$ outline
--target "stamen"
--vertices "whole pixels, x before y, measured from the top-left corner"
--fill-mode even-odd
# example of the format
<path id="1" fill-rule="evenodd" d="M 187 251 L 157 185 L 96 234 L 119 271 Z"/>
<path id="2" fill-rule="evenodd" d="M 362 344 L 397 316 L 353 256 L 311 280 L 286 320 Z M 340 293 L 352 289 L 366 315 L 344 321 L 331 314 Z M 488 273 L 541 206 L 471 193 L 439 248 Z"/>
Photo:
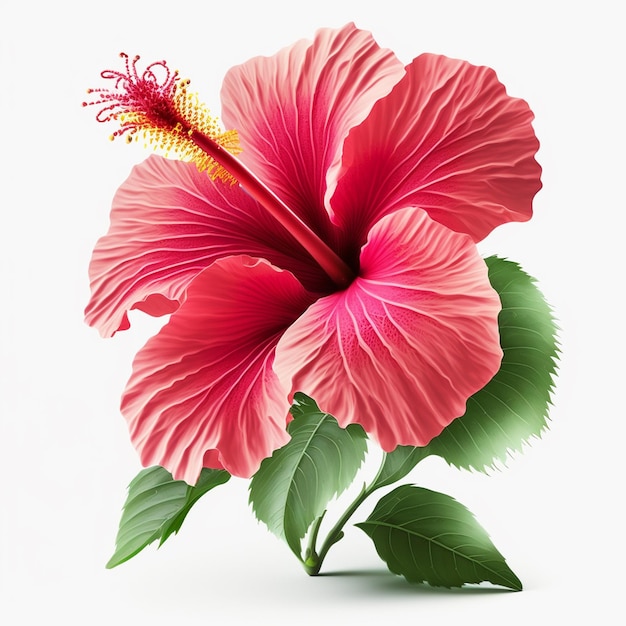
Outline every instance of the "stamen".
<path id="1" fill-rule="evenodd" d="M 218 121 L 199 100 L 197 95 L 188 92 L 189 80 L 180 79 L 177 71 L 171 71 L 164 61 L 150 63 L 141 75 L 137 70 L 138 55 L 130 62 L 128 55 L 123 52 L 120 56 L 125 60 L 125 72 L 106 70 L 101 73 L 102 78 L 114 80 L 114 89 L 88 89 L 88 93 L 97 95 L 92 102 L 82 102 L 83 106 L 104 105 L 95 116 L 98 122 L 115 121 L 120 125 L 109 138 L 113 139 L 123 136 L 130 142 L 142 136 L 146 139 L 145 147 L 151 146 L 168 156 L 171 150 L 182 160 L 194 162 L 200 171 L 206 171 L 213 180 L 217 179 L 233 184 L 237 182 L 288 230 L 312 256 L 339 288 L 346 288 L 354 278 L 352 270 L 314 231 L 240 161 L 234 155 L 240 152 L 237 131 L 222 131 Z"/>
<path id="2" fill-rule="evenodd" d="M 96 94 L 96 100 L 83 102 L 83 106 L 104 105 L 95 116 L 98 122 L 117 121 L 120 127 L 110 135 L 111 140 L 124 136 L 127 142 L 144 138 L 144 147 L 150 147 L 168 156 L 173 152 L 182 160 L 194 162 L 200 171 L 206 171 L 212 179 L 220 179 L 234 184 L 237 180 L 217 162 L 198 147 L 190 138 L 191 132 L 198 132 L 207 136 L 233 154 L 240 152 L 237 131 L 222 131 L 217 118 L 211 115 L 207 107 L 199 101 L 197 94 L 188 92 L 189 80 L 181 79 L 177 71 L 171 71 L 165 61 L 152 62 L 140 75 L 137 69 L 138 55 L 131 60 L 127 54 L 120 53 L 125 63 L 125 72 L 106 70 L 101 73 L 102 78 L 114 81 L 114 89 L 99 88 L 86 90 L 90 94 Z"/>

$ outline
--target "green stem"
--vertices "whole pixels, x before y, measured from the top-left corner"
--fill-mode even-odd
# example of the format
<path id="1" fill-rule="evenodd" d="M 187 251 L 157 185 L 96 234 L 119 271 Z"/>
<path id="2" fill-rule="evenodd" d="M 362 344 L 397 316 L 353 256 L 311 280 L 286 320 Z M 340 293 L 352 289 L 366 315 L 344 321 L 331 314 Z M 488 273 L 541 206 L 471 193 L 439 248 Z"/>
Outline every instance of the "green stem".
<path id="1" fill-rule="evenodd" d="M 348 507 L 343 514 L 329 532 L 318 553 L 315 547 L 320 525 L 326 511 L 315 522 L 309 541 L 303 564 L 305 571 L 312 576 L 318 575 L 324 560 L 331 547 L 342 539 L 344 535 L 343 528 L 362 503 L 375 491 L 383 485 L 376 484 L 385 464 L 386 453 L 384 453 L 380 467 L 373 481 L 368 485 L 364 484 L 362 490 L 356 498 Z"/>
<path id="2" fill-rule="evenodd" d="M 315 521 L 310 535 L 307 547 L 305 551 L 305 555 L 303 563 L 306 569 L 308 563 L 315 563 L 318 556 L 315 550 L 317 539 L 322 521 L 327 511 L 324 511 Z"/>

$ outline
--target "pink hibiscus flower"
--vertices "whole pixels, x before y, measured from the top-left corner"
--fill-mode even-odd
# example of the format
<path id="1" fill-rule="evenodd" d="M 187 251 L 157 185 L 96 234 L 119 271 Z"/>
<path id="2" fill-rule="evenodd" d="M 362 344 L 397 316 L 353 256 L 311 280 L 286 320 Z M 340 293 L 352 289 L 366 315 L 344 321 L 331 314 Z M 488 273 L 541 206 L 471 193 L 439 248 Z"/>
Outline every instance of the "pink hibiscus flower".
<path id="1" fill-rule="evenodd" d="M 232 141 L 226 134 L 215 141 L 189 130 L 193 143 L 211 154 L 199 172 L 196 164 L 152 156 L 135 168 L 114 198 L 109 231 L 96 245 L 90 269 L 92 297 L 86 311 L 87 321 L 107 337 L 129 326 L 127 311 L 136 308 L 153 315 L 172 314 L 167 324 L 137 354 L 121 407 L 143 464 L 165 466 L 175 478 L 194 483 L 203 467 L 223 467 L 236 476 L 252 476 L 262 460 L 287 441 L 286 425 L 293 393 L 302 390 L 342 424 L 359 423 L 387 452 L 399 445 L 425 445 L 465 410 L 466 400 L 492 378 L 502 361 L 497 321 L 500 303 L 475 244 L 501 223 L 530 219 L 532 198 L 540 187 L 540 168 L 533 157 L 539 145 L 531 128 L 532 114 L 524 101 L 509 97 L 491 69 L 425 53 L 404 67 L 391 51 L 379 48 L 370 35 L 351 24 L 338 30 L 319 30 L 313 42 L 301 41 L 270 58 L 256 58 L 227 72 L 222 92 L 224 125 L 237 130 L 242 151 L 238 161 L 218 145 Z M 134 62 L 125 74 L 109 72 L 122 96 L 102 90 L 100 120 L 154 92 L 166 98 L 186 84 L 170 73 L 157 90 L 156 63 L 139 76 Z M 126 114 L 118 135 L 141 125 L 141 118 Z M 215 178 L 230 178 L 241 184 L 225 184 Z"/>

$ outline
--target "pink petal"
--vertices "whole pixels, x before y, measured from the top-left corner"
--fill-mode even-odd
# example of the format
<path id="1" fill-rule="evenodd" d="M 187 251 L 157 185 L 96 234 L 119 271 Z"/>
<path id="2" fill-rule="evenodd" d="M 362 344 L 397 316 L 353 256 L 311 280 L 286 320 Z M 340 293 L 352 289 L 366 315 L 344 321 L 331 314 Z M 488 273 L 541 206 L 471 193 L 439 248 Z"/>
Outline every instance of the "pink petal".
<path id="1" fill-rule="evenodd" d="M 134 168 L 114 198 L 109 232 L 96 244 L 90 267 L 92 297 L 86 309 L 86 319 L 89 324 L 98 327 L 102 335 L 111 336 L 117 331 L 128 327 L 127 311 L 135 307 L 153 315 L 170 314 L 178 308 L 190 281 L 215 260 L 228 255 L 243 254 L 265 258 L 276 265 L 292 271 L 301 281 L 312 289 L 326 282 L 326 277 L 289 233 L 280 226 L 239 187 L 211 181 L 206 174 L 198 172 L 195 165 L 153 156 Z"/>
<path id="2" fill-rule="evenodd" d="M 317 301 L 290 328 L 278 343 L 274 368 L 284 386 L 293 392 L 301 391 L 314 398 L 322 409 L 334 415 L 342 426 L 355 422 L 361 424 L 388 452 L 398 445 L 425 445 L 455 418 L 464 413 L 466 400 L 489 381 L 499 368 L 501 357 L 497 317 L 501 307 L 498 295 L 490 286 L 486 266 L 469 236 L 453 232 L 432 220 L 421 209 L 409 208 L 383 218 L 372 230 L 362 252 L 360 275 L 348 289 Z"/>
<path id="3" fill-rule="evenodd" d="M 176 478 L 194 484 L 203 466 L 223 467 L 233 474 L 248 477 L 254 473 L 263 459 L 288 440 L 285 428 L 289 405 L 287 395 L 272 369 L 275 346 L 281 334 L 310 303 L 311 299 L 292 274 L 279 270 L 263 260 L 240 256 L 220 260 L 198 275 L 188 288 L 186 299 L 158 334 L 147 342 L 135 359 L 133 372 L 122 400 L 122 411 L 128 422 L 132 440 L 146 466 L 156 464 L 166 467 Z"/>
<path id="4" fill-rule="evenodd" d="M 327 175 L 339 166 L 341 146 L 350 129 L 364 120 L 375 101 L 386 95 L 404 73 L 403 67 L 391 51 L 379 48 L 370 34 L 350 24 L 339 30 L 322 29 L 318 31 L 313 42 L 302 40 L 271 57 L 258 57 L 230 70 L 226 76 L 222 89 L 223 119 L 226 127 L 238 129 L 243 149 L 242 160 L 318 233 L 328 241 L 332 229 L 324 204 Z"/>
<path id="5" fill-rule="evenodd" d="M 539 146 L 531 125 L 533 115 L 525 101 L 509 97 L 493 70 L 442 56 L 422 54 L 408 66 L 405 78 L 397 84 L 391 94 L 376 104 L 367 120 L 350 134 L 344 146 L 343 174 L 332 202 L 335 221 L 351 232 L 358 232 L 362 242 L 370 227 L 381 217 L 397 209 L 412 205 L 425 209 L 432 218 L 458 232 L 468 233 L 478 242 L 494 228 L 504 222 L 529 220 L 532 213 L 532 199 L 541 186 L 540 180 L 541 168 L 533 158 Z"/>

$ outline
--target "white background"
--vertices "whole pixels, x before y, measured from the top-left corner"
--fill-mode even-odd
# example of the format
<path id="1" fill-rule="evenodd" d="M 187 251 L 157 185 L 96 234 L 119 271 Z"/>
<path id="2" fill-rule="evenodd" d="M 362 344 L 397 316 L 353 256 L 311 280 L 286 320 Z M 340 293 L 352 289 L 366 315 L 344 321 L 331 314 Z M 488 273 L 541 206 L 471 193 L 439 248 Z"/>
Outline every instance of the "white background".
<path id="1" fill-rule="evenodd" d="M 5 624 L 297 624 L 426 623 L 449 624 L 614 623 L 623 618 L 623 520 L 618 505 L 623 496 L 624 410 L 622 228 L 624 208 L 624 47 L 617 2 L 458 2 L 338 1 L 295 2 L 230 0 L 224 3 L 115 0 L 96 3 L 62 1 L 4 2 L 0 11 L 0 138 L 2 142 L 0 244 L 0 399 L 1 421 L 0 456 L 0 621 Z M 140 468 L 117 406 L 135 352 L 161 323 L 136 315 L 132 330 L 105 341 L 82 323 L 82 312 L 88 298 L 87 267 L 94 241 L 107 230 L 110 200 L 132 165 L 147 156 L 139 147 L 106 141 L 110 130 L 93 122 L 94 111 L 80 108 L 86 86 L 99 86 L 99 70 L 119 64 L 118 52 L 139 53 L 147 60 L 164 58 L 190 78 L 206 102 L 218 113 L 220 81 L 228 68 L 258 54 L 270 54 L 324 26 L 338 27 L 349 21 L 373 32 L 380 45 L 391 48 L 405 63 L 426 50 L 494 67 L 512 95 L 526 98 L 536 115 L 544 188 L 537 197 L 533 221 L 499 228 L 480 248 L 515 260 L 536 277 L 560 320 L 563 354 L 549 433 L 491 477 L 454 470 L 434 458 L 417 467 L 410 480 L 456 497 L 473 511 L 526 587 L 522 594 L 478 589 L 450 591 L 411 586 L 386 571 L 365 534 L 353 527 L 328 556 L 322 577 L 307 578 L 287 548 L 256 522 L 247 505 L 247 482 L 234 479 L 199 502 L 180 532 L 157 551 L 153 545 L 131 561 L 111 571 L 103 568 L 112 551 L 126 485 Z"/>

